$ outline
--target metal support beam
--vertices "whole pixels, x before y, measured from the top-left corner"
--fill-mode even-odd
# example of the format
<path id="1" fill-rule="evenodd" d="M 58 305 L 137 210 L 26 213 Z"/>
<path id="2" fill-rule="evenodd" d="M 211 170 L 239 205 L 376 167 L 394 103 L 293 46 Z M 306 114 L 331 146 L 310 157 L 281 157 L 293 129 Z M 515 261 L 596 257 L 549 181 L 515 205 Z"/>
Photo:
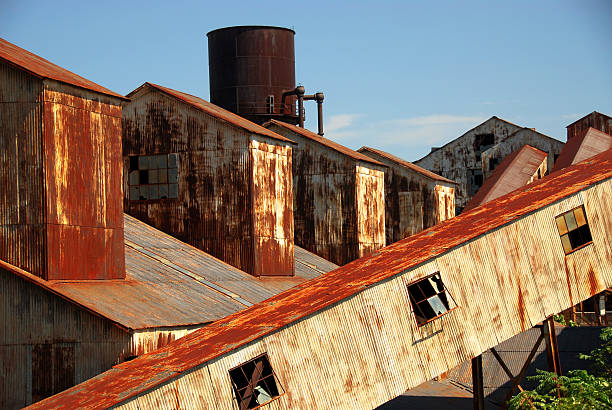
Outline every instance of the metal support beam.
<path id="1" fill-rule="evenodd" d="M 472 359 L 472 372 L 473 394 L 473 406 L 474 410 L 484 410 L 484 393 L 483 378 L 482 359 L 482 355 L 478 355 L 478 356 Z"/>
<path id="2" fill-rule="evenodd" d="M 560 360 L 559 356 L 557 339 L 555 329 L 554 321 L 552 316 L 545 320 L 542 324 L 542 333 L 543 333 L 546 346 L 546 350 L 548 366 L 548 370 L 555 373 L 560 376 L 562 375 Z"/>

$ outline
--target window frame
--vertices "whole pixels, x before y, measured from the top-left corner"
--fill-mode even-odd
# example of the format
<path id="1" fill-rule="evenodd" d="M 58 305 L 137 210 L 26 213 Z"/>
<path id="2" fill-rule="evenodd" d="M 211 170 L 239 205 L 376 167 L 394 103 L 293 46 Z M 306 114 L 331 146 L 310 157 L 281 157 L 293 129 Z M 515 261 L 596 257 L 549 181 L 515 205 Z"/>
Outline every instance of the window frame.
<path id="1" fill-rule="evenodd" d="M 271 399 L 254 407 L 245 407 L 247 410 L 258 409 L 285 395 L 285 391 L 273 368 L 270 360 L 266 352 L 258 355 L 229 369 L 228 373 L 230 380 L 234 398 L 238 406 L 238 410 L 242 410 L 241 403 L 244 398 L 239 397 L 239 390 L 247 390 L 250 384 L 249 381 L 245 388 L 239 389 L 232 376 L 232 372 L 238 369 L 241 370 L 245 380 L 249 380 L 243 368 L 247 365 L 263 358 L 267 363 L 270 369 L 271 374 L 267 376 L 261 377 L 255 382 L 255 387 L 262 379 L 271 378 L 275 384 L 275 387 L 278 393 L 276 396 L 271 396 Z"/>
<path id="2" fill-rule="evenodd" d="M 554 221 L 560 240 L 562 249 L 565 255 L 568 255 L 593 243 L 593 237 L 590 228 L 589 221 L 587 217 L 586 211 L 583 204 L 566 211 L 559 214 L 555 216 Z M 567 235 L 571 247 L 571 241 L 569 237 L 570 232 L 576 231 L 583 226 L 586 226 L 590 239 L 590 240 L 574 248 L 574 247 L 568 251 L 566 251 L 562 238 Z M 577 226 L 570 230 L 565 219 L 565 215 L 570 214 L 571 212 L 574 216 L 574 220 Z M 584 218 L 584 224 L 578 225 L 575 212 L 578 209 L 582 209 L 582 214 Z M 565 225 L 566 232 L 562 233 L 558 223 L 558 219 L 562 217 Z"/>
<path id="3" fill-rule="evenodd" d="M 127 200 L 131 203 L 156 203 L 166 201 L 177 201 L 180 199 L 179 188 L 179 153 L 172 152 L 168 153 L 145 154 L 127 155 L 127 183 L 126 192 Z M 140 189 L 145 186 L 149 189 L 154 186 L 158 191 L 162 186 L 166 186 L 166 198 L 154 198 L 140 199 Z M 146 162 L 150 161 L 153 157 L 165 157 L 166 168 L 152 168 L 148 165 L 146 169 L 141 169 L 140 165 L 141 161 Z M 165 182 L 161 182 L 151 183 L 149 179 L 152 172 L 158 172 L 164 170 L 166 175 Z M 132 189 L 134 186 L 139 190 L 138 199 L 132 199 Z M 133 171 L 139 174 L 137 184 L 133 184 L 131 179 Z M 176 182 L 170 182 L 170 171 L 176 172 Z M 171 185 L 176 187 L 176 197 L 170 197 Z M 146 183 L 142 183 L 140 174 L 146 171 L 147 179 Z M 174 167 L 170 167 L 171 156 L 174 156 Z M 137 163 L 137 168 L 133 168 L 133 163 Z"/>
<path id="4" fill-rule="evenodd" d="M 408 293 L 408 298 L 414 318 L 418 328 L 420 328 L 434 321 L 458 308 L 458 306 L 452 295 L 442 279 L 442 274 L 438 271 L 421 278 L 405 285 Z M 419 316 L 426 318 L 419 306 L 421 304 L 425 303 L 430 298 L 434 296 L 438 296 L 441 294 L 445 294 L 447 298 L 448 307 L 445 312 L 425 320 L 421 322 L 418 318 L 416 309 L 419 308 Z M 410 291 L 411 287 L 427 280 L 434 276 L 438 276 L 442 285 L 443 289 L 442 291 L 436 291 L 435 295 L 427 297 L 419 285 L 418 289 L 424 297 L 421 301 L 413 301 L 412 295 Z"/>

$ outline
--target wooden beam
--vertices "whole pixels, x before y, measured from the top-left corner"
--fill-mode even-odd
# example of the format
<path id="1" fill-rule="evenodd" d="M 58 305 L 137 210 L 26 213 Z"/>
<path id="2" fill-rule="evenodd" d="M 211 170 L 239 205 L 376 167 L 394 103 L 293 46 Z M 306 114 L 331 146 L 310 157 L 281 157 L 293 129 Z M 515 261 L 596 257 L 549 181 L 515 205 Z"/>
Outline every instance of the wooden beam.
<path id="1" fill-rule="evenodd" d="M 542 331 L 544 335 L 544 339 L 546 344 L 546 350 L 548 366 L 548 370 L 555 373 L 560 376 L 562 375 L 560 360 L 559 356 L 557 339 L 556 335 L 554 322 L 552 316 L 543 321 Z"/>
<path id="2" fill-rule="evenodd" d="M 484 393 L 483 378 L 482 359 L 482 355 L 478 355 L 472 359 L 472 371 L 473 393 L 473 406 L 474 410 L 484 410 Z"/>

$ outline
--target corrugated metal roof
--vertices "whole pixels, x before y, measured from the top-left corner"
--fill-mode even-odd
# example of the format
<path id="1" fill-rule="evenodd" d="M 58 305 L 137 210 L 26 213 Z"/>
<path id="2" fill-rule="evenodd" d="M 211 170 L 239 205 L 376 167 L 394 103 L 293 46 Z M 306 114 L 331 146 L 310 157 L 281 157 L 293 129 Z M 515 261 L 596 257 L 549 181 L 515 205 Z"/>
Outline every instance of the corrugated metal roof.
<path id="1" fill-rule="evenodd" d="M 440 175 L 418 166 L 408 161 L 402 159 L 384 151 L 369 147 L 363 146 L 357 151 L 366 155 L 368 152 L 376 154 L 389 160 L 397 164 L 413 171 L 421 174 L 431 179 L 440 181 L 452 184 L 457 185 L 457 183 Z"/>
<path id="2" fill-rule="evenodd" d="M 19 47 L 1 38 L 0 39 L 0 58 L 29 72 L 39 77 L 51 79 L 86 89 L 126 100 L 127 98 L 65 69 L 56 65 L 45 59 Z"/>
<path id="3" fill-rule="evenodd" d="M 367 156 L 319 135 L 308 130 L 297 126 L 273 119 L 264 124 L 265 127 L 268 124 L 274 124 L 278 126 L 289 130 L 306 138 L 316 142 L 354 159 L 367 162 L 386 167 L 386 165 Z"/>
<path id="4" fill-rule="evenodd" d="M 529 145 L 524 146 L 508 155 L 502 161 L 495 169 L 489 178 L 487 178 L 482 186 L 464 208 L 464 211 L 474 208 L 517 189 L 528 184 L 534 174 L 537 170 L 547 158 L 547 153 L 540 150 Z"/>
<path id="5" fill-rule="evenodd" d="M 124 218 L 125 236 L 126 280 L 46 281 L 32 276 L 7 264 L 5 268 L 77 304 L 126 328 L 137 329 L 201 324 L 215 321 L 275 295 L 332 269 L 336 266 L 302 249 L 296 252 L 296 277 L 259 279 L 237 269 L 126 214 Z"/>
<path id="6" fill-rule="evenodd" d="M 213 104 L 201 98 L 182 92 L 148 82 L 145 83 L 128 94 L 129 98 L 144 87 L 150 87 L 163 92 L 188 104 L 201 111 L 253 133 L 269 137 L 278 140 L 295 144 L 289 139 L 266 128 L 256 124 L 242 117 Z"/>
<path id="7" fill-rule="evenodd" d="M 194 367 L 219 357 L 237 348 L 346 299 L 377 283 L 401 273 L 464 243 L 597 183 L 612 178 L 612 149 L 588 160 L 570 167 L 563 172 L 545 178 L 511 193 L 389 246 L 319 277 L 194 332 L 155 352 L 116 366 L 108 372 L 34 405 L 41 408 L 109 407 L 163 383 Z"/>
<path id="8" fill-rule="evenodd" d="M 554 165 L 553 172 L 557 171 L 566 167 L 584 160 L 607 150 L 612 149 L 612 136 L 605 133 L 594 128 L 590 127 L 584 135 L 571 138 L 565 144 Z"/>

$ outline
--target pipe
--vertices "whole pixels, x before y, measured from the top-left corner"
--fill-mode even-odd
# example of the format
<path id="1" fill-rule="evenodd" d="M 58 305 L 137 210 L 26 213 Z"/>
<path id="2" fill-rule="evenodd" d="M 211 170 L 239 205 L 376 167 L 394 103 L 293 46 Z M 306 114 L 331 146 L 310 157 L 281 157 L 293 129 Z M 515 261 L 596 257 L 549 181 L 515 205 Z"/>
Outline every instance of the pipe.
<path id="1" fill-rule="evenodd" d="M 314 100 L 317 102 L 318 120 L 318 133 L 321 137 L 322 136 L 324 135 L 323 128 L 323 113 L 322 104 L 324 99 L 324 95 L 322 92 L 318 92 L 313 95 L 306 95 L 304 96 L 304 100 Z"/>
<path id="2" fill-rule="evenodd" d="M 286 97 L 293 95 L 297 96 L 298 102 L 298 118 L 300 119 L 301 127 L 303 127 L 303 97 L 305 92 L 305 88 L 300 85 L 293 90 L 283 91 L 282 96 L 282 114 L 294 114 L 286 112 Z"/>

